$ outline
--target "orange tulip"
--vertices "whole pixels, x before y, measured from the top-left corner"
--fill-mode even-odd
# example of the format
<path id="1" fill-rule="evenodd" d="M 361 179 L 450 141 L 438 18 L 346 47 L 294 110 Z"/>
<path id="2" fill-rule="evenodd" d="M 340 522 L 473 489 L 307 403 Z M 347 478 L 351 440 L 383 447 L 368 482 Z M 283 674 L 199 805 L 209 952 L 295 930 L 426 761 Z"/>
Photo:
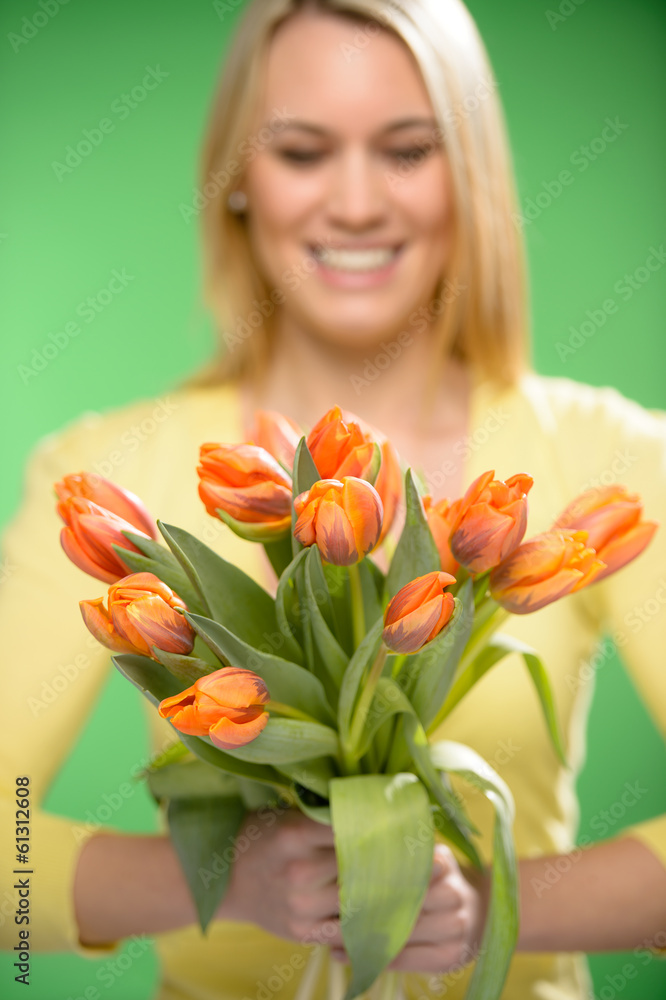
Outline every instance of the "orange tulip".
<path id="1" fill-rule="evenodd" d="M 90 501 L 121 518 L 132 526 L 134 530 L 157 539 L 158 534 L 155 522 L 139 497 L 99 475 L 87 472 L 65 475 L 54 487 L 60 503 L 58 508 L 60 513 L 60 506 L 72 497 L 80 497 Z"/>
<path id="2" fill-rule="evenodd" d="M 294 535 L 302 545 L 309 546 L 316 543 L 325 561 L 337 565 L 352 565 L 359 561 L 378 544 L 382 525 L 382 502 L 376 490 L 367 481 L 354 477 L 346 477 L 342 482 L 334 479 L 321 480 L 295 498 L 294 505 L 298 518 L 294 527 Z"/>
<path id="3" fill-rule="evenodd" d="M 335 406 L 324 415 L 311 431 L 307 439 L 308 447 L 322 479 L 334 479 L 341 480 L 349 476 L 372 481 L 382 501 L 383 507 L 383 522 L 380 542 L 391 526 L 402 489 L 402 476 L 396 450 L 388 440 L 354 415 Z M 378 471 L 375 443 L 379 446 L 380 462 Z"/>
<path id="4" fill-rule="evenodd" d="M 257 410 L 255 414 L 255 426 L 250 438 L 251 443 L 266 450 L 284 467 L 292 469 L 297 446 L 303 434 L 297 424 L 291 419 L 276 411 L 267 411 Z"/>
<path id="5" fill-rule="evenodd" d="M 599 559 L 595 550 L 587 545 L 587 533 L 583 531 L 576 532 L 554 529 L 530 539 L 511 552 L 507 558 L 491 572 L 489 580 L 491 596 L 508 611 L 515 614 L 531 613 L 570 593 L 577 591 L 599 579 L 605 569 L 605 563 Z"/>
<path id="6" fill-rule="evenodd" d="M 566 507 L 553 526 L 575 531 L 586 531 L 588 535 L 587 543 L 594 548 L 606 567 L 596 579 L 601 579 L 617 570 L 637 557 L 650 542 L 658 526 L 658 522 L 642 520 L 643 506 L 639 496 L 628 491 L 623 485 L 616 484 L 586 491 Z"/>
<path id="7" fill-rule="evenodd" d="M 274 539 L 287 533 L 291 526 L 291 479 L 272 455 L 262 447 L 249 444 L 230 446 L 208 443 L 201 446 L 198 472 L 200 479 L 199 494 L 209 514 L 216 516 L 217 509 L 221 509 L 235 522 L 233 526 L 238 533 L 256 539 Z"/>
<path id="8" fill-rule="evenodd" d="M 184 733 L 199 736 L 208 736 L 213 744 L 226 750 L 242 746 L 252 741 L 261 733 L 269 718 L 269 714 L 264 707 L 269 698 L 269 693 L 263 680 L 250 670 L 232 667 L 225 667 L 197 680 L 193 685 L 181 693 L 163 700 L 159 706 L 159 713 L 161 717 L 170 719 L 175 728 Z"/>
<path id="9" fill-rule="evenodd" d="M 171 589 L 153 574 L 142 572 L 128 575 L 110 587 L 108 593 L 108 611 L 102 598 L 79 602 L 85 624 L 98 641 L 115 652 L 140 654 L 153 657 L 152 647 L 179 654 L 190 654 L 194 643 L 194 632 L 189 623 L 177 609 L 186 610 L 186 605 Z"/>
<path id="10" fill-rule="evenodd" d="M 446 587 L 456 582 L 455 577 L 445 572 L 435 571 L 415 579 L 400 589 L 388 604 L 385 612 L 383 638 L 385 645 L 398 654 L 415 653 L 434 638 L 449 622 L 454 610 L 454 599 L 452 594 L 444 592 Z"/>
<path id="11" fill-rule="evenodd" d="M 434 503 L 429 495 L 423 496 L 423 502 L 429 526 L 439 553 L 441 569 L 445 572 L 454 574 L 460 565 L 452 555 L 449 543 L 452 525 L 457 515 L 461 502 L 460 500 L 453 502 L 447 498 Z"/>
<path id="12" fill-rule="evenodd" d="M 473 574 L 481 574 L 495 567 L 518 546 L 525 533 L 527 521 L 527 495 L 533 484 L 532 477 L 522 474 L 514 475 L 505 482 L 494 479 L 494 471 L 489 471 L 478 477 L 470 486 L 461 500 L 451 531 L 450 546 L 453 557 Z"/>
<path id="13" fill-rule="evenodd" d="M 67 526 L 61 530 L 60 540 L 63 549 L 71 561 L 80 569 L 99 580 L 111 583 L 126 575 L 130 568 L 113 549 L 114 543 L 131 552 L 140 552 L 121 532 L 128 531 L 149 537 L 145 532 L 138 530 L 135 524 L 127 521 L 89 499 L 72 494 L 58 503 L 57 510 Z"/>

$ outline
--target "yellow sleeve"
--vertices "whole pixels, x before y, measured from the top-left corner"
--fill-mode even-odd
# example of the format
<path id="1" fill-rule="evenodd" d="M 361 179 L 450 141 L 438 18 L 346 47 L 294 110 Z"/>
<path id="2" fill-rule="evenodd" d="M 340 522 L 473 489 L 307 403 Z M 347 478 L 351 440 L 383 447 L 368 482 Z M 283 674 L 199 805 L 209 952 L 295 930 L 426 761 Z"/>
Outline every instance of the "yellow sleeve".
<path id="1" fill-rule="evenodd" d="M 3 663 L 0 673 L 0 703 L 4 717 L 0 732 L 0 884 L 4 886 L 0 922 L 0 948 L 13 949 L 22 926 L 29 930 L 31 950 L 74 950 L 93 957 L 108 951 L 80 946 L 73 904 L 73 880 L 80 849 L 94 830 L 84 831 L 81 824 L 43 811 L 40 806 L 52 779 L 73 746 L 111 667 L 108 653 L 95 642 L 83 626 L 77 601 L 104 592 L 104 585 L 88 577 L 70 563 L 59 546 L 60 522 L 54 508 L 53 483 L 65 473 L 81 469 L 81 458 L 76 456 L 76 433 L 44 439 L 30 457 L 26 473 L 23 504 L 4 535 L 0 593 L 0 633 L 3 638 Z M 17 861 L 17 827 L 16 778 L 28 776 L 31 800 L 28 865 Z M 30 926 L 15 923 L 20 888 L 29 877 Z M 25 815 L 19 815 L 20 825 L 25 825 Z"/>
<path id="2" fill-rule="evenodd" d="M 645 519 L 660 521 L 660 526 L 647 549 L 630 564 L 599 585 L 609 631 L 630 676 L 658 730 L 666 742 L 666 413 L 642 410 L 633 406 L 624 406 L 624 418 L 615 438 L 617 461 L 628 467 L 623 477 L 628 487 L 642 495 Z M 639 838 L 666 866 L 666 813 L 624 829 L 618 836 Z"/>
<path id="3" fill-rule="evenodd" d="M 548 408 L 557 432 L 559 473 L 571 498 L 584 490 L 620 483 L 641 496 L 644 503 L 644 519 L 662 522 L 648 548 L 631 563 L 578 596 L 615 642 L 618 653 L 655 724 L 666 741 L 666 496 L 666 412 L 646 409 L 611 388 L 597 388 L 576 383 L 566 379 L 537 380 L 532 395 Z M 666 868 L 666 813 L 624 829 L 617 837 L 634 837 L 645 843 Z M 619 719 L 609 723 L 618 727 L 617 738 L 623 740 Z"/>

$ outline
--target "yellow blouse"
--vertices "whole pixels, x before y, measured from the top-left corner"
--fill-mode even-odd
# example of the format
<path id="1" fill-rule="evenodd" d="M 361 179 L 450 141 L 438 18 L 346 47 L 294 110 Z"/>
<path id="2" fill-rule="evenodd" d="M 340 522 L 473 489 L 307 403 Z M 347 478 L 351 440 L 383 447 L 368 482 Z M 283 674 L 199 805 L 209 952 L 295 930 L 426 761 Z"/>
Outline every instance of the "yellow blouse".
<path id="1" fill-rule="evenodd" d="M 89 580 L 68 561 L 59 547 L 60 524 L 53 506 L 52 484 L 64 474 L 85 469 L 99 472 L 138 494 L 157 517 L 187 529 L 268 586 L 270 573 L 261 548 L 242 540 L 207 515 L 197 495 L 196 468 L 199 444 L 208 440 L 239 441 L 243 435 L 236 389 L 222 387 L 178 392 L 103 414 L 90 413 L 39 443 L 28 465 L 24 504 L 4 535 L 5 574 L 0 605 L 0 629 L 4 650 L 0 692 L 4 723 L 0 730 L 0 859 L 3 887 L 14 884 L 14 781 L 17 774 L 29 774 L 37 807 L 82 728 L 110 669 L 109 655 L 88 636 L 80 618 L 77 601 L 91 595 Z M 666 524 L 638 560 L 602 583 L 533 614 L 511 619 L 503 630 L 537 647 L 545 658 L 573 770 L 563 770 L 551 748 L 535 692 L 521 662 L 511 657 L 489 672 L 453 712 L 438 735 L 469 744 L 487 759 L 509 784 L 516 803 L 515 840 L 520 858 L 567 852 L 574 846 L 578 817 L 574 783 L 585 756 L 585 725 L 595 679 L 589 663 L 602 628 L 613 637 L 631 676 L 661 732 L 666 735 L 666 673 L 662 662 L 666 639 Z M 490 467 L 502 478 L 523 470 L 536 479 L 530 496 L 529 535 L 545 529 L 575 494 L 597 483 L 623 482 L 643 496 L 647 518 L 663 518 L 666 493 L 666 413 L 645 410 L 612 389 L 597 389 L 565 380 L 528 375 L 513 389 L 501 391 L 486 382 L 474 387 L 470 436 L 457 444 L 466 483 Z M 309 950 L 245 924 L 217 922 L 204 940 L 196 927 L 158 936 L 156 943 L 162 966 L 160 1000 L 293 999 Z M 39 874 L 32 899 L 31 942 L 32 950 L 72 950 L 97 957 L 101 952 L 79 946 L 72 899 L 73 876 L 83 840 L 80 823 L 35 809 L 32 816 L 31 862 Z M 515 954 L 502 1000 L 581 1000 L 592 992 L 584 957 L 576 954 Z M 409 1000 L 441 996 L 461 1000 L 470 970 L 460 977 L 410 976 Z M 621 833 L 642 840 L 666 866 L 666 814 Z M 481 854 L 490 858 L 492 813 L 484 799 L 460 784 L 472 820 L 482 832 Z M 153 747 L 162 748 L 171 731 L 146 702 Z M 0 946 L 11 949 L 16 942 L 14 921 L 0 920 Z M 47 710 L 34 712 L 45 685 L 59 693 Z M 32 624 L 33 608 L 39 607 L 39 628 Z M 325 997 L 325 973 L 316 998 Z"/>

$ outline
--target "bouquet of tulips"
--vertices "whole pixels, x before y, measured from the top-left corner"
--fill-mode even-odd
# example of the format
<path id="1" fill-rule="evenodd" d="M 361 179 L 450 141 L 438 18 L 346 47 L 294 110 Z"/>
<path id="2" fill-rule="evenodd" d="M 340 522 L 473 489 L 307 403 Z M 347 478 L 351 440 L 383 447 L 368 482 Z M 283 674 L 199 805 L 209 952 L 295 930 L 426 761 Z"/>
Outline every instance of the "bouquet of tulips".
<path id="1" fill-rule="evenodd" d="M 216 853 L 227 858 L 248 809 L 285 799 L 316 821 L 332 825 L 336 848 L 342 935 L 352 968 L 345 1000 L 366 992 L 403 948 L 419 915 L 431 875 L 434 839 L 440 835 L 472 865 L 482 869 L 473 826 L 449 779 L 457 775 L 488 797 L 496 813 L 486 929 L 466 996 L 490 1000 L 501 995 L 518 930 L 517 879 L 512 833 L 513 803 L 508 786 L 472 748 L 447 740 L 432 742 L 430 737 L 483 674 L 510 653 L 519 652 L 536 687 L 555 752 L 565 758 L 546 669 L 536 651 L 496 631 L 507 615 L 529 613 L 603 578 L 637 556 L 649 542 L 657 524 L 642 520 L 642 502 L 619 485 L 582 494 L 563 512 L 551 530 L 524 542 L 531 477 L 522 473 L 500 482 L 490 470 L 470 485 L 462 499 L 435 502 L 421 494 L 411 469 L 403 477 L 394 446 L 359 420 L 335 407 L 304 437 L 293 422 L 278 413 L 258 412 L 252 443 L 201 446 L 199 494 L 208 511 L 241 536 L 263 545 L 278 578 L 275 596 L 185 530 L 153 521 L 139 498 L 96 475 L 71 474 L 56 485 L 64 551 L 85 572 L 110 584 L 108 597 L 80 602 L 85 624 L 98 640 L 113 651 L 116 668 L 142 691 L 179 733 L 180 741 L 149 774 L 153 795 L 166 804 L 169 829 L 205 931 L 228 884 L 228 871 L 203 879 Z M 371 556 L 384 541 L 402 497 L 404 524 L 383 572 Z"/>

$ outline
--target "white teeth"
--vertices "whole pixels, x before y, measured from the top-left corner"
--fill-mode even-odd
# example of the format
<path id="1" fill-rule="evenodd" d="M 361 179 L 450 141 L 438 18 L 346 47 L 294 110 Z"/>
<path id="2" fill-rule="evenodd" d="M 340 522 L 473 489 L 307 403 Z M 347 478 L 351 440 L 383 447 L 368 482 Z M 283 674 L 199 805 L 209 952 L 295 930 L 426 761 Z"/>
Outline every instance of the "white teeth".
<path id="1" fill-rule="evenodd" d="M 392 248 L 378 248 L 358 250 L 321 248 L 316 248 L 315 257 L 327 267 L 339 270 L 357 272 L 376 270 L 386 266 L 392 261 L 398 251 Z"/>

